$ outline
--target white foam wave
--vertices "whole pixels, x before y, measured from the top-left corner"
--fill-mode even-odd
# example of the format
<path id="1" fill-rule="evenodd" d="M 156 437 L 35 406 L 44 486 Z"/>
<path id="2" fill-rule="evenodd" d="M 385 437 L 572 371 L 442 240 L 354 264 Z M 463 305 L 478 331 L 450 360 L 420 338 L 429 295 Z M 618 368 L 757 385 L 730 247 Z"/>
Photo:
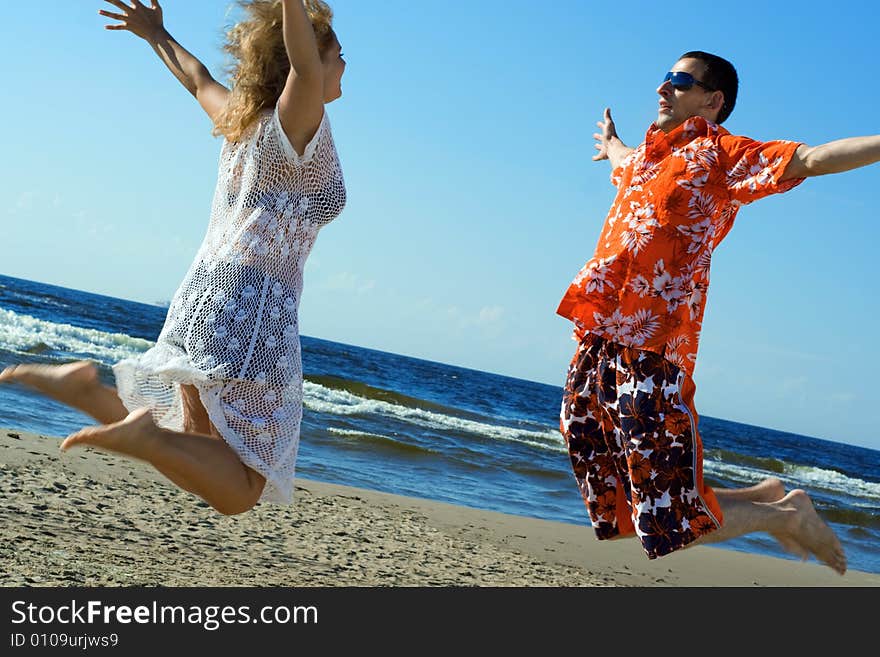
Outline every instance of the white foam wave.
<path id="1" fill-rule="evenodd" d="M 839 490 L 856 497 L 880 500 L 880 483 L 867 482 L 860 479 L 852 478 L 838 472 L 809 466 L 791 466 L 785 465 L 785 474 L 804 484 L 804 487 L 819 487 L 834 490 Z"/>
<path id="2" fill-rule="evenodd" d="M 707 457 L 703 465 L 704 473 L 710 475 L 738 481 L 743 481 L 747 483 L 757 483 L 770 476 L 780 476 L 780 474 L 749 467 L 736 465 L 713 460 Z"/>
<path id="3" fill-rule="evenodd" d="M 363 437 L 384 439 L 387 440 L 394 440 L 386 435 L 377 434 L 361 431 L 340 429 L 331 427 L 327 429 L 328 433 L 345 437 L 359 438 Z"/>
<path id="4" fill-rule="evenodd" d="M 107 365 L 111 365 L 123 359 L 138 355 L 153 346 L 153 342 L 120 333 L 111 333 L 42 320 L 0 308 L 0 349 L 22 353 L 27 353 L 43 344 L 53 351 L 68 353 L 71 357 L 97 360 Z"/>
<path id="5" fill-rule="evenodd" d="M 304 385 L 304 406 L 308 409 L 335 415 L 353 415 L 374 414 L 389 417 L 416 425 L 440 430 L 462 432 L 512 442 L 522 443 L 541 449 L 558 452 L 564 448 L 561 436 L 556 431 L 525 431 L 507 427 L 468 420 L 425 410 L 357 396 L 347 391 L 328 388 L 305 380 Z"/>
<path id="6" fill-rule="evenodd" d="M 880 484 L 849 477 L 838 472 L 815 467 L 784 464 L 782 473 L 746 466 L 720 462 L 709 459 L 704 462 L 704 472 L 711 475 L 751 483 L 757 483 L 768 477 L 777 477 L 783 481 L 789 489 L 799 487 L 807 490 L 820 488 L 858 498 L 880 500 Z"/>

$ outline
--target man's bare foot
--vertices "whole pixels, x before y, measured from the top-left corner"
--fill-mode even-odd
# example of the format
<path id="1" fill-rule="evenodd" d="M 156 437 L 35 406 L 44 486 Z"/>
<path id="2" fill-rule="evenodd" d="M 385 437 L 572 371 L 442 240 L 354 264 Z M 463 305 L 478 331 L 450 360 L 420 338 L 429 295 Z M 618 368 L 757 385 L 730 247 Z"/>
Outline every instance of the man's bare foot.
<path id="1" fill-rule="evenodd" d="M 149 451 L 149 439 L 157 434 L 160 430 L 153 420 L 150 410 L 146 407 L 134 411 L 121 421 L 106 425 L 85 428 L 67 437 L 62 443 L 60 448 L 63 453 L 73 447 L 88 446 L 119 453 L 144 459 Z"/>
<path id="2" fill-rule="evenodd" d="M 810 553 L 801 544 L 782 533 L 778 533 L 770 532 L 770 534 L 780 545 L 785 551 L 796 556 L 802 560 L 805 561 L 809 559 Z"/>
<path id="3" fill-rule="evenodd" d="M 47 365 L 25 364 L 8 367 L 0 374 L 0 383 L 10 382 L 22 384 L 35 389 L 46 395 L 69 405 L 74 405 L 76 400 L 100 386 L 97 369 L 93 363 L 88 361 L 79 361 L 62 365 Z"/>
<path id="4" fill-rule="evenodd" d="M 781 480 L 775 477 L 768 477 L 756 485 L 745 488 L 730 489 L 714 488 L 714 492 L 719 499 L 738 499 L 752 502 L 769 503 L 776 502 L 784 498 L 786 494 L 784 486 Z M 804 560 L 809 559 L 809 553 L 798 543 L 785 534 L 770 532 L 771 536 L 777 541 L 784 550 Z"/>
<path id="5" fill-rule="evenodd" d="M 731 489 L 717 488 L 712 489 L 719 498 L 742 499 L 753 502 L 771 503 L 781 500 L 786 494 L 782 481 L 775 477 L 769 477 L 752 487 Z"/>
<path id="6" fill-rule="evenodd" d="M 805 491 L 797 489 L 792 491 L 776 504 L 792 512 L 788 530 L 778 533 L 777 540 L 783 537 L 786 542 L 794 542 L 799 548 L 800 554 L 809 553 L 842 575 L 846 572 L 847 564 L 846 556 L 838 539 L 832 530 L 819 516 Z"/>

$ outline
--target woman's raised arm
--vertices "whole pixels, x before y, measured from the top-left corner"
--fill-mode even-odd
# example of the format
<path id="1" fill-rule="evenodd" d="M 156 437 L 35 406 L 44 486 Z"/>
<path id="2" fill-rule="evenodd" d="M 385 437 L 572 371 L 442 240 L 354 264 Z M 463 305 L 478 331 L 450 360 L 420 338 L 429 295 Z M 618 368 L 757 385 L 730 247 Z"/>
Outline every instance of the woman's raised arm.
<path id="1" fill-rule="evenodd" d="M 118 13 L 99 9 L 99 14 L 120 22 L 104 26 L 109 30 L 126 30 L 143 39 L 149 44 L 172 73 L 191 94 L 195 97 L 212 121 L 225 106 L 230 91 L 213 78 L 207 68 L 195 57 L 174 40 L 164 26 L 162 8 L 156 0 L 151 0 L 149 7 L 137 0 L 132 0 L 130 5 L 120 0 L 104 0 L 118 9 Z"/>
<path id="2" fill-rule="evenodd" d="M 302 0 L 283 0 L 283 19 L 284 41 L 291 67 L 287 81 L 279 99 L 279 117 L 285 133 L 296 151 L 301 154 L 317 130 L 323 117 L 324 93 L 324 70 L 314 30 Z"/>

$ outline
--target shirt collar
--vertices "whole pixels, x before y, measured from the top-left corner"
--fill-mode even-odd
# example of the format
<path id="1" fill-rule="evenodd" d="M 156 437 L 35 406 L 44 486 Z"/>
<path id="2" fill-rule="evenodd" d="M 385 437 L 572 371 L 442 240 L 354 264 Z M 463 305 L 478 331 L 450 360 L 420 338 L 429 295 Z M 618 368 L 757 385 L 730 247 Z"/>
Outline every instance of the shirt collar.
<path id="1" fill-rule="evenodd" d="M 698 137 L 719 136 L 730 134 L 725 128 L 700 116 L 693 116 L 666 134 L 653 123 L 647 131 L 645 139 L 646 152 L 655 155 L 663 155 L 674 149 L 683 147 Z"/>

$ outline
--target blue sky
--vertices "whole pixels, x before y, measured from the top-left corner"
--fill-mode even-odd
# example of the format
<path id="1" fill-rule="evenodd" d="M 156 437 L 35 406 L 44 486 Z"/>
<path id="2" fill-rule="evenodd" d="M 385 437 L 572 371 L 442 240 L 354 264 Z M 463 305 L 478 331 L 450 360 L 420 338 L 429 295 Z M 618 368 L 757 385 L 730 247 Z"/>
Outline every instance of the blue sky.
<path id="1" fill-rule="evenodd" d="M 832 16 L 824 3 L 717 3 L 695 10 L 682 4 L 504 0 L 336 0 L 336 26 L 348 63 L 341 100 L 328 107 L 350 194 L 344 214 L 322 232 L 307 268 L 300 327 L 306 335 L 560 385 L 573 349 L 569 323 L 554 314 L 559 298 L 592 251 L 613 196 L 606 163 L 592 163 L 595 123 L 610 105 L 623 140 L 635 146 L 655 116 L 657 83 L 682 52 L 701 48 L 733 60 L 742 79 L 738 105 L 725 127 L 757 139 L 788 138 L 811 144 L 880 132 L 876 119 L 880 95 L 871 72 L 879 10 L 867 2 L 837 3 Z M 201 241 L 207 222 L 220 144 L 201 110 L 144 43 L 127 33 L 105 31 L 98 0 L 4 3 L 6 32 L 0 43 L 6 89 L 0 111 L 7 156 L 0 162 L 3 274 L 148 302 L 169 300 Z M 793 192 L 745 207 L 715 256 L 697 370 L 697 407 L 702 414 L 880 449 L 880 426 L 873 416 L 873 373 L 880 370 L 874 264 L 878 221 L 871 199 L 880 182 L 880 165 L 807 182 Z M 225 1 L 166 0 L 163 4 L 168 30 L 217 75 L 223 77 L 222 31 L 235 15 Z"/>

